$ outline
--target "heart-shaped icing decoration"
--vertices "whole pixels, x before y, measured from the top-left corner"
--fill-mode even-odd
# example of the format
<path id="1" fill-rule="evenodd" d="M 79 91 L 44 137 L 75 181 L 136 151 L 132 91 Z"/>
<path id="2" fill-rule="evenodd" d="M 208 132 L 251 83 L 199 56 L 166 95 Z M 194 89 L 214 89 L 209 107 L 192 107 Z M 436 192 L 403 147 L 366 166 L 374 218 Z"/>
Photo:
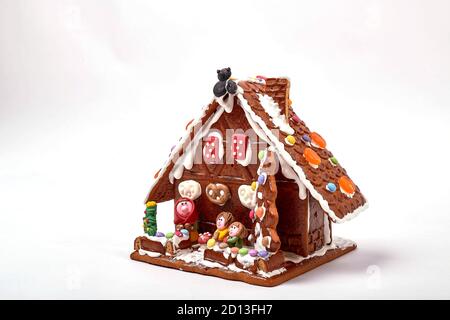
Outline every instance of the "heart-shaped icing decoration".
<path id="1" fill-rule="evenodd" d="M 252 209 L 254 208 L 256 200 L 255 196 L 255 192 L 250 185 L 241 185 L 238 190 L 238 193 L 241 204 L 247 208 Z"/>

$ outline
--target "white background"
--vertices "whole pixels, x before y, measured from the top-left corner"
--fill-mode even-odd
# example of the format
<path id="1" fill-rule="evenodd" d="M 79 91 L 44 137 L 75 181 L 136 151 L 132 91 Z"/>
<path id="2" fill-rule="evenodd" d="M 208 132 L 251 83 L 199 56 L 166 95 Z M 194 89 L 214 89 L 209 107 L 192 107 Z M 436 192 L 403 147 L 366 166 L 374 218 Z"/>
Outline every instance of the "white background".
<path id="1" fill-rule="evenodd" d="M 38 1 L 0 0 L 0 298 L 136 298 L 140 299 L 201 298 L 293 298 L 298 299 L 321 298 L 450 298 L 450 261 L 448 229 L 450 225 L 449 123 L 450 115 L 450 6 L 448 1 L 136 1 Z M 370 208 L 356 219 L 335 227 L 335 234 L 355 240 L 359 246 L 358 250 L 276 288 L 264 288 L 171 270 L 131 261 L 129 257 L 135 236 L 140 234 L 144 207 L 143 202 L 155 172 L 167 157 L 171 147 L 183 133 L 185 125 L 211 98 L 217 68 L 231 66 L 234 76 L 243 78 L 254 75 L 289 76 L 292 82 L 291 94 L 295 109 L 311 129 L 321 133 L 334 153 L 369 200 Z M 158 206 L 160 228 L 170 228 L 172 216 L 171 206 Z"/>

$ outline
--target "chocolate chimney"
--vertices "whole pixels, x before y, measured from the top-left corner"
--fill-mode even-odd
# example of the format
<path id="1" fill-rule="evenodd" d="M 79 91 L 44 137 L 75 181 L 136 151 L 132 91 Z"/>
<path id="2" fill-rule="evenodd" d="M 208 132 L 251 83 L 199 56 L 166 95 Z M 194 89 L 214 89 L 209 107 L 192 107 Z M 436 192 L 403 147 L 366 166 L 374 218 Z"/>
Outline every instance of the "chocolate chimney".
<path id="1" fill-rule="evenodd" d="M 285 115 L 287 121 L 289 121 L 290 113 L 290 107 L 291 103 L 289 98 L 290 84 L 289 79 L 285 78 L 267 78 L 265 86 L 265 93 L 273 98 L 275 102 L 277 102 L 281 109 L 281 113 Z"/>

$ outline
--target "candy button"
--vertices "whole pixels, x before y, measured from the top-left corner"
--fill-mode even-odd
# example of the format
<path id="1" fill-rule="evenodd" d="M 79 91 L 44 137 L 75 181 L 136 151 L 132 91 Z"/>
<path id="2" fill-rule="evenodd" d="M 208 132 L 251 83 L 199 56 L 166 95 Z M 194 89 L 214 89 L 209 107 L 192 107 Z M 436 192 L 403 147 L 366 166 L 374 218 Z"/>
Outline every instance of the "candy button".
<path id="1" fill-rule="evenodd" d="M 288 135 L 285 139 L 285 143 L 289 145 L 289 146 L 293 146 L 296 142 L 296 140 L 294 136 L 290 135 Z"/>
<path id="2" fill-rule="evenodd" d="M 247 255 L 248 253 L 248 249 L 243 247 L 244 248 L 239 249 L 239 254 L 243 256 Z"/>
<path id="3" fill-rule="evenodd" d="M 165 236 L 167 237 L 165 238 L 171 239 L 173 237 L 174 233 L 172 232 L 167 232 Z"/>
<path id="4" fill-rule="evenodd" d="M 306 147 L 303 154 L 308 163 L 316 169 L 321 162 L 321 160 L 320 158 L 316 152 L 310 148 Z"/>
<path id="5" fill-rule="evenodd" d="M 175 233 L 176 236 L 178 237 L 182 237 L 183 236 L 183 232 L 182 234 L 178 229 Z"/>
<path id="6" fill-rule="evenodd" d="M 252 257 L 256 257 L 258 255 L 258 251 L 254 249 L 250 249 L 252 250 L 249 250 L 249 255 Z"/>
<path id="7" fill-rule="evenodd" d="M 332 165 L 335 166 L 338 164 L 338 160 L 333 156 L 334 157 L 330 157 L 329 160 Z"/>
<path id="8" fill-rule="evenodd" d="M 294 115 L 293 115 L 291 119 L 296 123 L 298 123 L 296 124 L 300 123 L 300 119 L 296 114 Z"/>
<path id="9" fill-rule="evenodd" d="M 258 152 L 258 158 L 261 162 L 264 158 L 265 156 L 265 150 L 262 150 Z"/>
<path id="10" fill-rule="evenodd" d="M 256 210 L 256 216 L 261 219 L 264 215 L 264 209 L 262 207 L 258 207 Z"/>
<path id="11" fill-rule="evenodd" d="M 182 229 L 180 230 L 182 234 L 187 235 L 189 235 L 189 231 L 186 229 Z"/>
<path id="12" fill-rule="evenodd" d="M 263 258 L 264 258 L 268 256 L 268 252 L 264 250 L 260 251 L 259 250 L 258 255 Z"/>
<path id="13" fill-rule="evenodd" d="M 158 237 L 165 237 L 164 233 L 160 232 L 156 232 L 155 236 Z"/>
<path id="14" fill-rule="evenodd" d="M 232 249 L 231 247 L 231 253 L 236 255 L 241 250 L 237 247 L 233 247 Z"/>
<path id="15" fill-rule="evenodd" d="M 332 193 L 336 191 L 336 186 L 335 184 L 330 182 L 330 184 L 329 182 L 326 186 L 326 188 L 329 192 L 333 192 Z"/>
<path id="16" fill-rule="evenodd" d="M 255 191 L 257 187 L 257 183 L 255 180 L 253 183 L 252 181 L 251 188 L 254 192 Z"/>
<path id="17" fill-rule="evenodd" d="M 214 241 L 216 240 L 212 238 L 208 240 L 207 243 L 207 247 L 210 248 L 214 247 L 216 241 Z"/>
<path id="18" fill-rule="evenodd" d="M 249 217 L 252 221 L 254 218 L 255 214 L 254 210 L 251 210 L 249 213 Z"/>
<path id="19" fill-rule="evenodd" d="M 264 185 L 266 181 L 267 177 L 267 174 L 263 172 L 264 173 L 261 173 L 258 177 L 258 184 L 260 185 Z"/>
<path id="20" fill-rule="evenodd" d="M 351 180 L 347 177 L 345 176 L 341 176 L 338 181 L 340 188 L 341 192 L 342 192 L 351 197 L 355 192 L 355 186 Z"/>
<path id="21" fill-rule="evenodd" d="M 308 143 L 311 142 L 311 139 L 309 135 L 307 134 L 305 134 L 302 136 L 302 140 Z"/>
<path id="22" fill-rule="evenodd" d="M 313 131 L 310 135 L 311 140 L 311 144 L 315 147 L 317 147 L 323 149 L 326 147 L 326 142 L 318 133 L 314 132 Z"/>

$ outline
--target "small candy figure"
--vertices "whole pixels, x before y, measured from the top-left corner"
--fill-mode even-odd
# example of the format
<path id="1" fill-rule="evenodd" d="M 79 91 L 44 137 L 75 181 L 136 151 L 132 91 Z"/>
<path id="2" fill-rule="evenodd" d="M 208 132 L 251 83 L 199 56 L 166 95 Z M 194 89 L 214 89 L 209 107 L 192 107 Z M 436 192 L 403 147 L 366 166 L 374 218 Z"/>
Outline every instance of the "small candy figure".
<path id="1" fill-rule="evenodd" d="M 228 234 L 228 229 L 229 225 L 233 222 L 234 218 L 232 214 L 229 212 L 222 212 L 216 216 L 216 225 L 217 229 L 214 233 L 213 238 L 217 241 L 223 241 L 224 239 Z"/>
<path id="2" fill-rule="evenodd" d="M 245 227 L 242 223 L 238 222 L 234 222 L 230 225 L 229 230 L 229 236 L 227 240 L 227 244 L 231 247 L 236 247 L 241 248 L 243 247 L 244 239 L 247 237 L 248 233 Z"/>

